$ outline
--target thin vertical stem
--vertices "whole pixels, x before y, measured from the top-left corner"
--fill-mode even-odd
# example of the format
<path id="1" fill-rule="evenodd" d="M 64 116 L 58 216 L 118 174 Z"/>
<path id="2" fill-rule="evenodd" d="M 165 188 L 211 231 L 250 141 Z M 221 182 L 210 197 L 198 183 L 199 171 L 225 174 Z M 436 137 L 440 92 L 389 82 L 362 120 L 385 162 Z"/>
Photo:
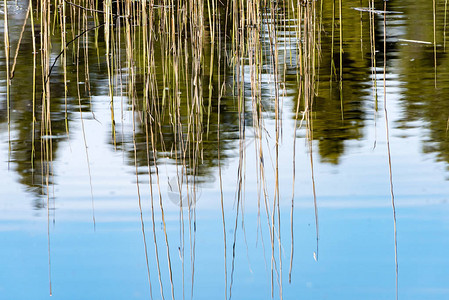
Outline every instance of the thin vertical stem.
<path id="1" fill-rule="evenodd" d="M 387 51 L 386 40 L 386 21 L 387 1 L 384 1 L 384 18 L 383 23 L 384 29 L 383 36 L 384 42 L 383 47 L 384 53 L 383 74 L 383 78 L 384 108 L 385 119 L 386 131 L 386 139 L 388 160 L 389 172 L 390 191 L 392 208 L 393 213 L 394 233 L 394 240 L 395 262 L 395 279 L 396 295 L 396 299 L 398 299 L 398 265 L 397 242 L 397 233 L 396 212 L 394 194 L 392 169 L 391 154 L 389 136 L 389 128 L 387 108 L 386 83 Z"/>
<path id="2" fill-rule="evenodd" d="M 446 51 L 446 36 L 447 20 L 447 6 L 448 0 L 445 0 L 444 13 L 444 21 L 443 38 L 443 47 L 445 53 Z"/>
<path id="3" fill-rule="evenodd" d="M 436 0 L 433 0 L 433 41 L 434 59 L 434 81 L 435 89 L 437 86 L 437 54 L 436 35 Z"/>
<path id="4" fill-rule="evenodd" d="M 8 5 L 7 0 L 4 0 L 4 41 L 5 53 L 6 75 L 6 91 L 7 113 L 8 135 L 8 147 L 9 145 L 8 157 L 11 152 L 11 143 L 10 128 L 11 121 L 10 110 L 11 112 L 10 104 L 11 106 L 10 99 L 10 47 L 9 36 L 8 13 Z M 9 156 L 8 160 L 9 163 Z"/>

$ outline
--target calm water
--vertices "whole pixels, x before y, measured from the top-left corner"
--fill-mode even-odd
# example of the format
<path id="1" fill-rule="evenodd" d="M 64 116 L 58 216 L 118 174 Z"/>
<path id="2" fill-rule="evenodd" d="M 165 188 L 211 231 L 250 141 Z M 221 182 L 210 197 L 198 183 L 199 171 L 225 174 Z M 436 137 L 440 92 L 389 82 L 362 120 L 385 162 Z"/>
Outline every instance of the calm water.
<path id="1" fill-rule="evenodd" d="M 218 109 L 217 91 L 213 92 L 209 126 L 198 129 L 203 133 L 198 153 L 189 148 L 185 166 L 176 159 L 177 148 L 168 109 L 164 110 L 154 147 L 156 151 L 157 173 L 151 146 L 148 162 L 144 121 L 132 113 L 132 102 L 126 93 L 110 99 L 103 32 L 100 28 L 97 53 L 93 32 L 80 45 L 81 52 L 88 48 L 88 58 L 80 56 L 80 75 L 76 75 L 75 56 L 68 55 L 68 100 L 66 118 L 62 66 L 58 63 L 51 77 L 51 136 L 41 131 L 41 106 L 36 104 L 37 116 L 34 132 L 35 157 L 32 161 L 33 134 L 32 45 L 29 20 L 22 40 L 11 88 L 10 127 L 7 119 L 5 47 L 2 38 L 0 54 L 0 299 L 49 299 L 51 288 L 54 299 L 172 299 L 185 299 L 279 299 L 281 286 L 283 299 L 396 299 L 396 287 L 394 222 L 391 201 L 383 84 L 383 14 L 375 14 L 374 26 L 377 67 L 371 67 L 370 24 L 367 1 L 343 3 L 343 81 L 341 90 L 338 83 L 339 61 L 339 25 L 335 24 L 334 57 L 337 70 L 331 77 L 332 1 L 324 1 L 319 60 L 311 127 L 305 124 L 295 132 L 295 118 L 299 89 L 296 79 L 296 65 L 290 61 L 298 55 L 290 43 L 295 37 L 294 28 L 278 27 L 281 86 L 282 131 L 278 150 L 280 217 L 276 221 L 273 248 L 271 242 L 271 216 L 267 217 L 261 189 L 259 144 L 251 110 L 250 68 L 245 65 L 245 140 L 240 139 L 237 97 L 232 92 L 232 68 L 227 66 L 228 87 Z M 444 1 L 437 1 L 436 32 L 437 67 L 435 74 L 434 59 L 432 1 L 389 1 L 387 19 L 386 90 L 392 177 L 397 219 L 398 296 L 402 299 L 449 299 L 449 91 L 449 55 L 444 44 Z M 276 130 L 272 75 L 262 74 L 264 180 L 270 215 L 272 211 L 276 183 Z M 29 3 L 9 2 L 9 31 L 12 61 Z M 188 193 L 195 193 L 195 206 L 180 209 L 178 180 L 186 169 L 193 170 L 195 183 Z M 204 63 L 204 97 L 208 98 L 210 52 L 206 51 Z M 173 86 L 163 87 L 160 62 L 156 77 L 161 94 L 172 93 Z M 114 77 L 117 85 L 126 85 L 130 73 L 122 65 L 123 73 Z M 319 231 L 318 250 L 313 187 L 315 183 Z M 243 197 L 238 201 L 239 165 L 243 175 Z M 51 62 L 59 53 L 60 41 L 53 43 Z M 4 8 L 2 2 L 0 28 L 4 34 Z M 262 33 L 262 47 L 269 48 L 269 38 Z M 289 273 L 292 242 L 294 247 L 290 284 Z M 140 91 L 145 83 L 138 79 L 134 85 Z M 187 110 L 187 99 L 182 97 L 181 110 Z M 52 152 L 47 156 L 45 145 L 50 142 Z M 155 53 L 157 62 L 164 60 L 162 53 Z M 115 113 L 115 129 L 111 121 L 111 108 Z M 383 1 L 377 1 L 375 9 L 382 10 Z M 85 71 L 83 62 L 89 62 L 89 72 Z M 187 198 L 185 188 L 181 188 L 184 202 Z M 221 194 L 223 198 L 224 228 L 222 217 Z M 41 102 L 39 86 L 36 102 Z M 152 174 L 151 182 L 148 173 L 149 163 Z M 309 144 L 307 127 L 312 133 Z M 185 97 L 185 87 L 178 91 Z M 291 214 L 293 185 L 293 218 Z"/>

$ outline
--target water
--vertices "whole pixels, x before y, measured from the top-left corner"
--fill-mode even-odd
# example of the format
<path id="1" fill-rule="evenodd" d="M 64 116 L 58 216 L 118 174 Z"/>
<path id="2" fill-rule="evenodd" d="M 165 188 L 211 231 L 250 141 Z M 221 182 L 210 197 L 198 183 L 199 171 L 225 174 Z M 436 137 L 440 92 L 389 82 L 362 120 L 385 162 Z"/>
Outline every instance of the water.
<path id="1" fill-rule="evenodd" d="M 201 149 L 188 148 L 184 165 L 170 118 L 173 111 L 167 106 L 161 112 L 160 126 L 156 128 L 157 175 L 151 146 L 147 162 L 146 136 L 141 104 L 136 105 L 139 116 L 132 113 L 133 97 L 116 92 L 112 103 L 109 95 L 103 28 L 99 35 L 99 55 L 95 47 L 93 33 L 80 44 L 88 47 L 90 97 L 86 89 L 84 58 L 80 58 L 80 75 L 76 76 L 76 58 L 68 56 L 67 135 L 62 65 L 58 63 L 51 78 L 51 135 L 41 130 L 41 107 L 37 104 L 34 143 L 36 154 L 32 161 L 32 42 L 28 24 L 23 38 L 11 87 L 11 118 L 9 130 L 7 120 L 5 51 L 1 42 L 0 127 L 0 266 L 0 299 L 48 299 L 51 291 L 55 299 L 151 299 L 172 299 L 172 283 L 174 299 L 205 299 L 230 297 L 234 299 L 279 299 L 281 285 L 283 299 L 395 299 L 396 289 L 394 220 L 391 199 L 383 85 L 383 15 L 376 14 L 375 24 L 377 68 L 371 67 L 368 3 L 343 3 L 343 83 L 339 89 L 339 25 L 335 27 L 334 54 L 336 73 L 331 77 L 332 3 L 327 1 L 323 5 L 320 55 L 311 123 L 304 122 L 295 134 L 295 118 L 299 89 L 296 79 L 296 65 L 289 62 L 299 55 L 286 36 L 295 39 L 295 29 L 278 28 L 280 73 L 285 75 L 281 85 L 282 129 L 276 162 L 276 130 L 272 68 L 267 57 L 262 77 L 263 133 L 262 148 L 267 209 L 264 202 L 260 169 L 259 142 L 252 112 L 250 63 L 245 59 L 245 139 L 240 139 L 238 101 L 233 91 L 231 66 L 226 69 L 229 78 L 218 116 L 218 91 L 213 89 L 211 115 L 205 114 L 200 129 L 202 140 L 189 143 Z M 387 28 L 386 92 L 393 187 L 397 218 L 398 294 L 400 299 L 447 299 L 449 295 L 448 181 L 449 151 L 448 129 L 449 62 L 444 47 L 444 1 L 437 1 L 437 66 L 435 74 L 434 62 L 432 1 L 393 1 L 388 1 Z M 22 28 L 27 3 L 9 2 L 9 27 L 12 58 Z M 181 119 L 185 133 L 189 123 L 188 95 L 195 90 L 185 85 L 191 77 L 180 78 Z M 163 84 L 162 63 L 166 58 L 158 51 L 156 55 L 159 95 L 174 96 L 175 80 Z M 279 220 L 276 212 L 273 246 L 271 240 L 273 201 L 276 189 L 276 164 L 279 168 Z M 210 51 L 205 51 L 203 93 L 207 110 Z M 129 68 L 122 66 L 123 74 L 114 76 L 116 85 L 126 85 L 130 77 Z M 319 243 L 317 248 L 313 182 L 315 186 L 318 214 Z M 137 76 L 135 85 L 137 99 L 141 99 L 143 81 Z M 184 202 L 192 200 L 193 206 L 179 209 L 179 190 Z M 242 197 L 238 201 L 239 165 L 242 169 Z M 269 34 L 262 34 L 262 47 L 269 50 Z M 292 188 L 294 184 L 293 239 L 291 229 Z M 60 45 L 55 41 L 50 61 L 56 59 Z M 177 186 L 177 177 L 190 181 L 189 186 Z M 289 275 L 292 242 L 294 248 L 290 284 Z M 222 221 L 221 193 L 223 198 L 225 228 Z M 45 141 L 53 146 L 48 157 Z M 379 1 L 374 8 L 381 11 L 383 2 Z M 111 107 L 115 117 L 115 129 L 111 120 Z M 295 179 L 293 183 L 293 161 L 295 157 Z M 39 86 L 36 101 L 41 103 Z M 295 155 L 292 141 L 296 133 Z M 213 83 L 221 82 L 214 74 Z M 377 77 L 377 91 L 372 87 Z M 78 102 L 77 81 L 81 96 Z M 153 177 L 148 176 L 148 163 Z"/>

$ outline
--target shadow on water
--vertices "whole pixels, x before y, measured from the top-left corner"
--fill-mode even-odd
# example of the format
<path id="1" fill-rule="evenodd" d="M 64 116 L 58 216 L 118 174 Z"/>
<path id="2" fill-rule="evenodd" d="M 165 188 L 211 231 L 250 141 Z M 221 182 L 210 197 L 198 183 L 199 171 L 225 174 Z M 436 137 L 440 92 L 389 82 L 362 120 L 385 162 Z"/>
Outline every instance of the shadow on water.
<path id="1" fill-rule="evenodd" d="M 318 141 L 319 152 L 322 161 L 338 164 L 339 158 L 345 151 L 345 140 L 362 140 L 365 123 L 373 118 L 367 111 L 374 107 L 370 80 L 372 73 L 370 62 L 369 20 L 367 12 L 359 12 L 348 4 L 343 7 L 344 16 L 342 29 L 344 33 L 343 48 L 343 91 L 339 90 L 339 84 L 331 73 L 331 44 L 334 44 L 334 64 L 339 67 L 338 40 L 337 31 L 332 42 L 331 30 L 332 20 L 332 2 L 324 2 L 322 7 L 323 15 L 316 99 L 312 105 L 315 113 L 313 139 Z M 433 65 L 433 46 L 400 40 L 432 41 L 433 35 L 431 16 L 431 3 L 419 3 L 420 10 L 411 9 L 406 3 L 392 1 L 389 5 L 393 12 L 387 44 L 390 65 L 398 67 L 402 91 L 401 103 L 405 113 L 398 126 L 406 128 L 416 120 L 424 120 L 431 133 L 423 141 L 423 152 L 436 152 L 439 159 L 448 162 L 447 125 L 447 110 L 444 98 L 447 87 L 447 56 L 440 42 L 437 46 L 437 88 L 434 88 Z M 32 190 L 39 187 L 43 179 L 31 177 L 42 175 L 42 170 L 31 171 L 31 144 L 40 145 L 39 123 L 36 127 L 35 139 L 31 142 L 32 114 L 32 90 L 28 87 L 32 79 L 32 55 L 25 55 L 33 50 L 28 21 L 20 49 L 11 89 L 11 131 L 18 130 L 17 136 L 12 139 L 11 162 L 17 164 L 17 172 L 21 174 L 21 182 L 30 186 Z M 77 87 L 71 84 L 79 78 L 83 81 L 87 79 L 84 68 L 79 68 L 77 78 L 75 58 L 81 66 L 87 61 L 83 54 L 76 57 L 68 55 L 66 86 L 59 63 L 51 76 L 52 99 L 51 114 L 53 133 L 53 159 L 57 159 L 59 140 L 66 140 L 65 111 L 67 107 L 67 120 L 71 125 L 73 116 L 78 110 Z M 89 34 L 89 83 L 81 88 L 83 113 L 90 111 L 90 100 L 84 96 L 103 94 L 107 91 L 105 85 L 108 79 L 104 77 L 107 66 L 103 59 L 106 45 L 101 38 L 97 40 L 93 34 Z M 218 118 L 217 110 L 218 88 L 213 88 L 211 98 L 211 113 L 203 116 L 201 132 L 210 132 L 202 142 L 204 161 L 201 165 L 203 175 L 210 174 L 206 169 L 217 166 L 215 149 L 217 134 L 216 130 Z M 221 150 L 233 145 L 226 140 L 236 140 L 238 129 L 237 107 L 235 101 L 225 95 L 221 102 Z M 170 118 L 171 111 L 165 104 L 161 111 L 161 123 L 157 127 L 162 133 L 156 147 L 162 153 L 173 151 L 174 127 Z M 22 2 L 13 12 L 10 19 L 11 53 L 15 52 L 17 37 L 20 33 L 27 4 Z M 125 149 L 132 139 L 132 134 L 115 129 L 116 141 L 119 150 Z M 285 86 L 296 88 L 295 65 L 286 63 Z M 185 90 L 187 70 L 182 70 L 184 75 L 179 78 L 181 108 L 186 106 L 188 94 Z M 140 165 L 145 165 L 144 135 L 138 131 L 136 135 Z M 156 70 L 163 70 L 163 46 L 156 40 L 155 51 Z M 438 41 L 442 41 L 444 21 L 444 11 L 438 9 L 436 30 Z M 203 93 L 207 99 L 209 92 L 208 85 L 209 79 L 207 67 L 210 63 L 206 62 L 202 77 Z M 136 97 L 142 97 L 145 83 L 143 77 L 135 82 Z M 382 48 L 382 31 L 381 24 L 375 28 L 377 50 Z M 159 101 L 163 101 L 164 89 L 173 87 L 173 82 L 167 85 L 159 84 Z M 225 73 L 232 73 L 222 55 L 220 63 Z M 6 105 L 2 100 L 1 121 L 6 124 Z M 37 102 L 35 120 L 40 120 L 41 105 Z M 246 112 L 246 124 L 252 126 L 251 111 Z M 64 85 L 69 90 L 67 106 L 64 100 Z M 427 18 L 418 18 L 418 10 L 428 14 Z M 271 110 L 272 106 L 268 102 L 263 105 L 265 112 Z M 217 74 L 213 73 L 213 86 L 218 86 Z M 42 91 L 38 83 L 36 93 L 38 101 Z M 205 47 L 205 58 L 210 59 L 210 49 Z M 156 81 L 161 82 L 165 79 L 158 71 Z M 407 22 L 404 18 L 405 14 L 409 20 L 421 19 L 421 22 Z M 377 63 L 381 67 L 383 57 L 378 54 Z M 221 29 L 227 25 L 224 16 L 221 20 Z M 104 36 L 104 28 L 99 28 L 98 37 Z M 40 158 L 39 146 L 34 156 Z M 219 64 L 215 54 L 213 65 Z M 42 80 L 38 71 L 36 82 Z M 263 95 L 262 85 L 262 101 L 270 98 Z M 126 62 L 126 55 L 122 55 L 122 62 Z M 166 64 L 173 65 L 166 56 Z M 352 34 L 356 25 L 359 32 Z M 115 79 L 118 88 L 120 77 Z M 61 34 L 56 29 L 54 37 Z M 187 116 L 180 122 L 186 124 Z M 128 149 L 130 159 L 133 151 Z M 225 160 L 227 156 L 222 153 L 221 157 Z M 293 100 L 299 98 L 292 93 Z M 251 90 L 249 81 L 247 91 Z M 231 26 L 227 26 L 229 35 Z M 122 53 L 126 47 L 122 44 Z M 127 98 L 128 104 L 132 101 Z"/>
<path id="2" fill-rule="evenodd" d="M 197 210 L 196 202 L 200 196 L 206 198 L 205 205 L 219 207 L 213 235 L 223 235 L 224 276 L 214 274 L 224 280 L 224 298 L 231 298 L 233 290 L 240 290 L 241 255 L 251 259 L 248 240 L 261 243 L 267 276 L 263 290 L 273 297 L 283 298 L 287 262 L 290 258 L 289 282 L 293 267 L 295 205 L 300 197 L 293 181 L 290 218 L 281 209 L 285 204 L 286 176 L 303 176 L 300 183 L 310 182 L 307 196 L 314 209 L 310 216 L 303 216 L 314 231 L 308 241 L 313 247 L 314 258 L 318 261 L 319 221 L 316 182 L 324 165 L 340 166 L 356 145 L 377 145 L 377 127 L 382 130 L 384 83 L 389 96 L 396 99 L 392 126 L 407 138 L 408 129 L 419 128 L 422 152 L 432 154 L 449 169 L 449 103 L 449 62 L 444 43 L 446 15 L 444 1 L 438 1 L 434 27 L 431 1 L 388 1 L 389 13 L 382 15 L 383 1 L 362 1 L 355 3 L 336 1 L 150 1 L 143 2 L 127 1 L 120 2 L 60 1 L 56 5 L 33 3 L 34 42 L 29 18 L 21 40 L 27 2 L 8 2 L 8 29 L 0 22 L 0 30 L 5 39 L 0 44 L 0 120 L 2 143 L 8 144 L 7 171 L 16 173 L 18 183 L 36 199 L 34 209 L 49 209 L 44 197 L 57 196 L 52 189 L 63 176 L 52 166 L 72 149 L 71 140 L 81 132 L 83 142 L 76 144 L 85 150 L 84 164 L 95 165 L 88 157 L 97 151 L 119 152 L 136 185 L 151 297 L 156 296 L 155 283 L 159 283 L 161 298 L 194 296 L 195 268 L 204 269 L 195 253 L 203 251 L 197 239 Z M 85 127 L 86 121 L 99 123 L 106 132 L 103 151 L 91 147 Z M 9 93 L 7 88 L 5 37 L 9 37 L 11 61 L 18 48 L 17 62 Z M 246 205 L 256 206 L 255 233 L 246 234 Z M 296 170 L 296 159 L 305 161 L 307 177 Z M 222 169 L 236 167 L 227 178 L 222 178 Z M 89 178 L 92 197 L 92 173 L 75 175 Z M 223 194 L 230 198 L 232 211 L 227 209 Z M 167 192 L 175 210 L 165 201 Z M 291 243 L 289 251 L 282 241 Z M 50 253 L 50 228 L 47 247 Z M 382 83 L 383 70 L 387 79 Z M 290 285 L 285 291 L 293 293 Z M 215 186 L 213 193 L 206 189 Z M 150 275 L 156 268 L 157 276 Z"/>

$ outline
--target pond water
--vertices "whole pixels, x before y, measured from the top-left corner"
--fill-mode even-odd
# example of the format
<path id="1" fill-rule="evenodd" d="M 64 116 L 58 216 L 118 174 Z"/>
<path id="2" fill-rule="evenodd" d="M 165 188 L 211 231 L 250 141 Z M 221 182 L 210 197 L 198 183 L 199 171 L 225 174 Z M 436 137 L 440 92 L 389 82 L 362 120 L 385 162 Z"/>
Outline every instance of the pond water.
<path id="1" fill-rule="evenodd" d="M 369 1 L 343 2 L 340 13 L 339 1 L 274 4 L 258 15 L 263 23 L 231 30 L 235 20 L 226 25 L 226 6 L 219 7 L 214 24 L 207 18 L 208 6 L 204 1 L 204 36 L 193 34 L 197 27 L 166 35 L 162 33 L 145 55 L 144 25 L 126 23 L 126 18 L 114 20 L 114 41 L 108 41 L 105 26 L 87 32 L 67 47 L 67 56 L 58 57 L 62 45 L 60 20 L 52 14 L 49 65 L 56 62 L 49 78 L 49 98 L 42 95 L 43 33 L 39 10 L 33 9 L 37 51 L 34 56 L 30 18 L 26 24 L 28 1 L 8 1 L 9 61 L 2 38 L 0 48 L 0 299 L 73 299 L 449 299 L 449 59 L 446 28 L 445 0 L 435 1 L 435 28 L 432 1 L 387 1 L 387 13 L 383 14 L 383 1 L 375 1 L 373 10 Z M 84 21 L 72 22 L 65 43 L 96 24 L 89 10 Z M 158 13 L 155 35 L 164 30 L 164 4 L 153 7 Z M 19 44 L 17 60 L 9 91 L 7 80 Z M 0 28 L 3 37 L 5 32 L 5 8 L 2 2 Z M 73 21 L 80 9 L 65 2 Z M 297 7 L 308 20 L 296 26 Z M 251 40 L 252 26 L 259 29 L 256 42 Z M 36 63 L 36 86 L 33 90 L 33 59 Z M 143 99 L 152 99 L 147 109 Z"/>

